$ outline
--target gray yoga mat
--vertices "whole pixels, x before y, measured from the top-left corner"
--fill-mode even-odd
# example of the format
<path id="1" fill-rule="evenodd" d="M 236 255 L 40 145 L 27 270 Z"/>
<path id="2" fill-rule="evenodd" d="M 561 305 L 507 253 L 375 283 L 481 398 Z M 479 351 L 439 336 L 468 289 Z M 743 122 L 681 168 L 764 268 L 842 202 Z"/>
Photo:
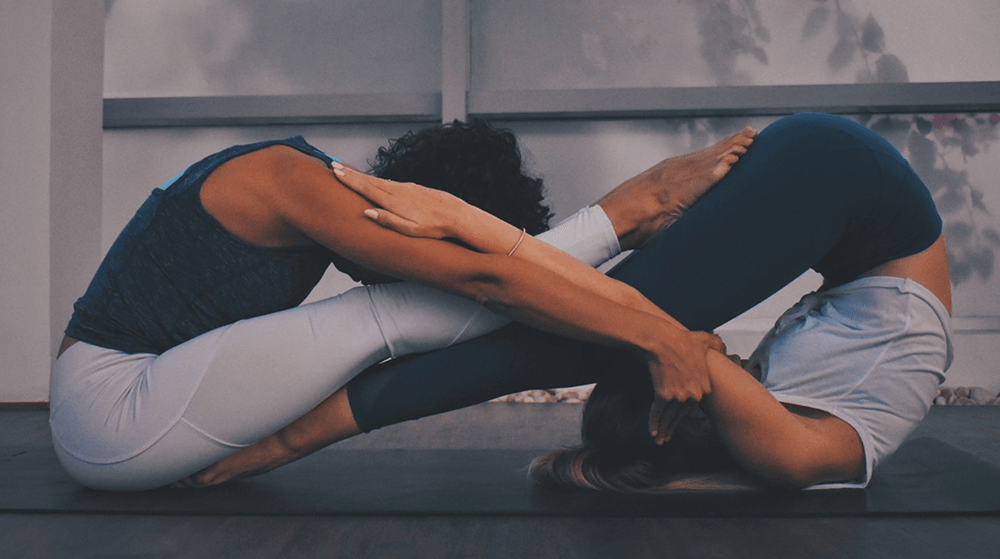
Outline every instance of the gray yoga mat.
<path id="1" fill-rule="evenodd" d="M 786 492 L 773 490 L 682 491 L 652 497 L 550 489 L 537 486 L 526 477 L 526 465 L 542 450 L 367 450 L 329 449 L 263 476 L 213 488 L 190 490 L 158 490 L 140 493 L 103 492 L 85 489 L 66 475 L 48 447 L 0 447 L 0 513 L 20 512 L 83 513 L 146 515 L 316 515 L 373 516 L 470 515 L 586 517 L 598 516 L 639 517 L 800 517 L 1000 514 L 1000 468 L 936 439 L 925 437 L 909 440 L 877 470 L 875 479 L 867 489 Z"/>

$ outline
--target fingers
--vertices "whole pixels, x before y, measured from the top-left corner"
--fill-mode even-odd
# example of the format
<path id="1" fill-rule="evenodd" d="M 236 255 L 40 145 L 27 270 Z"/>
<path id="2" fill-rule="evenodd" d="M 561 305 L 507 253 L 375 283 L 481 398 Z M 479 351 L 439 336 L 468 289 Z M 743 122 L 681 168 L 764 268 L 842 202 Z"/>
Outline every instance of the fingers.
<path id="1" fill-rule="evenodd" d="M 386 228 L 408 236 L 419 236 L 417 229 L 417 224 L 412 221 L 403 218 L 384 209 L 368 209 L 364 211 L 364 215 L 381 226 Z"/>
<path id="2" fill-rule="evenodd" d="M 703 344 L 706 349 L 714 350 L 720 353 L 726 354 L 725 345 L 721 337 L 715 334 L 704 332 L 692 332 L 691 335 L 696 342 Z"/>
<path id="3" fill-rule="evenodd" d="M 648 428 L 650 435 L 656 439 L 661 435 L 660 427 L 662 415 L 669 413 L 671 408 L 671 402 L 666 401 L 656 396 L 650 410 L 648 421 Z"/>
<path id="4" fill-rule="evenodd" d="M 389 196 L 386 186 L 387 181 L 362 173 L 336 162 L 332 162 L 331 166 L 341 183 L 357 193 L 381 206 L 385 204 Z"/>
<path id="5" fill-rule="evenodd" d="M 378 190 L 374 185 L 364 179 L 365 175 L 347 167 L 337 162 L 331 162 L 331 167 L 341 183 L 363 196 L 371 200 L 374 192 Z"/>
<path id="6" fill-rule="evenodd" d="M 650 411 L 649 424 L 650 435 L 654 438 L 657 445 L 662 445 L 669 441 L 682 420 L 699 404 L 695 400 L 678 401 L 666 401 L 656 397 Z"/>
<path id="7" fill-rule="evenodd" d="M 661 414 L 658 419 L 657 434 L 654 438 L 657 445 L 663 445 L 672 438 L 674 426 L 676 425 L 676 419 L 680 410 L 680 404 L 677 402 L 670 402 L 667 407 L 666 413 Z"/>

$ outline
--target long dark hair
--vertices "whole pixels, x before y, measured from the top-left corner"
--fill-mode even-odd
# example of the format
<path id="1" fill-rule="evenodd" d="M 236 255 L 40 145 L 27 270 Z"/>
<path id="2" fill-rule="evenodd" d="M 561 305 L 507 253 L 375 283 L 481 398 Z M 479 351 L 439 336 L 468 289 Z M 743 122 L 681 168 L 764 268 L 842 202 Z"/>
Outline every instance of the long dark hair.
<path id="1" fill-rule="evenodd" d="M 655 492 L 678 489 L 701 489 L 713 487 L 712 482 L 701 477 L 686 475 L 714 472 L 735 468 L 735 463 L 720 444 L 694 449 L 676 436 L 667 444 L 658 446 L 648 432 L 648 414 L 653 401 L 653 391 L 648 372 L 630 370 L 602 380 L 595 386 L 584 408 L 581 431 L 582 445 L 555 451 L 535 459 L 528 470 L 539 483 L 564 487 L 632 493 Z"/>

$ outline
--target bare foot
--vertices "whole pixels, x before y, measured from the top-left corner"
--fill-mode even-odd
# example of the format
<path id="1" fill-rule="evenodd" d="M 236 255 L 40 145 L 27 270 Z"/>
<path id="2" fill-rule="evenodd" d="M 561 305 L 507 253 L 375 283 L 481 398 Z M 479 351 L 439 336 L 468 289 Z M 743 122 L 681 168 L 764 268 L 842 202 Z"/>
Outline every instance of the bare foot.
<path id="1" fill-rule="evenodd" d="M 304 457 L 332 443 L 357 435 L 360 431 L 351 411 L 346 389 L 341 388 L 299 419 L 255 443 L 242 448 L 210 466 L 175 483 L 171 487 L 201 487 L 215 485 L 266 473 L 278 467 Z"/>
<path id="2" fill-rule="evenodd" d="M 613 223 L 624 251 L 641 247 L 658 232 L 672 224 L 712 187 L 724 177 L 752 143 L 757 132 L 748 126 L 740 132 L 709 147 L 693 153 L 666 159 L 640 174 L 624 182 L 598 201 Z"/>
<path id="3" fill-rule="evenodd" d="M 188 477 L 173 483 L 170 487 L 179 488 L 193 488 L 217 485 L 227 482 L 263 474 L 272 470 L 288 462 L 288 452 L 272 435 L 255 444 L 243 448 L 208 467 Z"/>

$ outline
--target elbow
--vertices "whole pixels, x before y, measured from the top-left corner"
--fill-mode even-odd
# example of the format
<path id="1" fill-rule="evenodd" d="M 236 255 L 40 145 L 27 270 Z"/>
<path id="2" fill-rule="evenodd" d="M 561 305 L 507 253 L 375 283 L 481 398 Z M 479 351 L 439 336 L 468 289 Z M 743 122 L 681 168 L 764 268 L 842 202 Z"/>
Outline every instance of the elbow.
<path id="1" fill-rule="evenodd" d="M 862 479 L 866 471 L 864 453 L 860 446 L 860 441 L 857 442 L 858 449 L 838 451 L 838 448 L 824 445 L 809 451 L 797 446 L 795 451 L 784 452 L 772 458 L 762 474 L 765 479 L 778 486 L 790 489 L 802 489 L 822 483 L 849 482 Z"/>
<path id="2" fill-rule="evenodd" d="M 777 487 L 790 490 L 800 490 L 823 482 L 835 481 L 831 475 L 829 466 L 823 463 L 793 457 L 780 460 L 758 469 L 757 473 L 767 482 Z"/>
<path id="3" fill-rule="evenodd" d="M 461 290 L 478 303 L 491 310 L 495 311 L 509 307 L 513 301 L 513 295 L 515 291 L 503 267 L 504 261 L 490 266 L 483 266 L 463 276 L 460 281 L 463 284 Z"/>
<path id="4" fill-rule="evenodd" d="M 509 290 L 505 289 L 504 281 L 494 278 L 478 278 L 470 282 L 472 298 L 479 304 L 492 312 L 505 316 L 510 317 L 515 306 L 509 295 Z"/>
<path id="5" fill-rule="evenodd" d="M 765 479 L 770 483 L 780 488 L 791 490 L 799 490 L 804 489 L 817 483 L 815 474 L 807 469 L 793 468 L 778 468 L 768 473 Z"/>
<path id="6" fill-rule="evenodd" d="M 525 313 L 531 314 L 531 309 L 539 303 L 537 298 L 531 294 L 536 279 L 517 260 L 504 256 L 484 255 L 474 269 L 469 270 L 458 279 L 459 287 L 455 290 L 475 301 L 491 311 L 515 320 L 523 318 Z"/>

